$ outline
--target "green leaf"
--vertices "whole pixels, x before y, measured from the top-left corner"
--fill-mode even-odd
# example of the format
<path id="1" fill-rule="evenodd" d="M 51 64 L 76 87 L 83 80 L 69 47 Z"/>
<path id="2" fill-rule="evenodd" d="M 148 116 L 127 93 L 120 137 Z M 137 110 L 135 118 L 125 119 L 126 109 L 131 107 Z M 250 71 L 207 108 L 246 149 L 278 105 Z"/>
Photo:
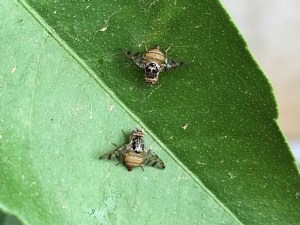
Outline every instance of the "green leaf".
<path id="1" fill-rule="evenodd" d="M 275 120 L 277 116 L 276 106 L 270 85 L 250 55 L 245 44 L 218 1 L 95 1 L 67 1 L 3 0 L 0 4 L 0 22 L 2 30 L 0 52 L 0 84 L 1 104 L 0 127 L 1 148 L 0 163 L 1 176 L 0 207 L 7 213 L 16 215 L 25 224 L 296 224 L 299 220 L 300 179 L 294 160 Z M 135 127 L 142 127 L 146 133 L 146 145 L 152 147 L 166 165 L 166 170 L 160 170 L 148 167 L 143 171 L 137 168 L 130 172 L 120 165 L 116 167 L 112 161 L 98 161 L 99 155 L 114 149 L 114 144 L 124 143 L 122 130 L 129 132 Z M 186 66 L 161 75 L 158 85 L 151 86 L 144 84 L 142 71 L 119 53 L 118 48 L 140 51 L 144 50 L 143 43 L 150 47 L 158 43 L 164 50 L 171 46 L 168 57 L 189 62 Z"/>
<path id="2" fill-rule="evenodd" d="M 13 216 L 4 214 L 1 210 L 0 212 L 0 224 L 3 225 L 21 225 L 21 223 Z"/>

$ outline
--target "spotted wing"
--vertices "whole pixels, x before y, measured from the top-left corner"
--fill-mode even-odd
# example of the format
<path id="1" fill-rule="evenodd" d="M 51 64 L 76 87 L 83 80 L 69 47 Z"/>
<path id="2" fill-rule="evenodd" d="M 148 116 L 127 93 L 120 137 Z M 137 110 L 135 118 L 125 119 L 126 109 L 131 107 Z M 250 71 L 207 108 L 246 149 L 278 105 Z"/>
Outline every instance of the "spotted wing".
<path id="1" fill-rule="evenodd" d="M 143 52 L 139 52 L 133 53 L 130 51 L 125 51 L 125 55 L 129 58 L 137 65 L 141 68 L 144 68 L 145 66 L 145 64 L 143 58 L 143 54 L 144 54 Z"/>
<path id="2" fill-rule="evenodd" d="M 120 162 L 124 162 L 124 154 L 126 150 L 126 145 L 122 145 L 122 146 L 110 152 L 106 153 L 98 158 L 101 159 L 108 159 L 110 160 L 115 158 Z"/>
<path id="3" fill-rule="evenodd" d="M 181 62 L 178 62 L 174 60 L 168 60 L 168 62 L 167 60 L 164 68 L 163 66 L 163 69 L 164 71 L 174 68 L 184 65 L 186 63 L 179 61 Z"/>
<path id="4" fill-rule="evenodd" d="M 152 149 L 149 149 L 147 153 L 147 158 L 145 164 L 146 165 L 158 168 L 160 169 L 164 169 L 165 167 L 165 165 L 163 161 L 154 153 Z"/>

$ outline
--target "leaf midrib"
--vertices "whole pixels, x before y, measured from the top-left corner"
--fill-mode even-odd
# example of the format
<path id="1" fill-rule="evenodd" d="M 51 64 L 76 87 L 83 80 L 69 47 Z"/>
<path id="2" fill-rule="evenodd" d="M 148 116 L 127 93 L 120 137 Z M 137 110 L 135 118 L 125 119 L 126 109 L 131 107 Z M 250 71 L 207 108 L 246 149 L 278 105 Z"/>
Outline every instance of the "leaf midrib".
<path id="1" fill-rule="evenodd" d="M 66 51 L 85 69 L 92 79 L 93 79 L 104 89 L 106 93 L 120 105 L 122 109 L 123 109 L 129 114 L 131 118 L 139 124 L 145 130 L 147 134 L 151 136 L 156 143 L 163 148 L 174 161 L 194 180 L 210 197 L 214 199 L 219 206 L 224 209 L 224 211 L 230 215 L 237 224 L 243 224 L 228 207 L 227 207 L 207 188 L 198 177 L 191 172 L 173 153 L 147 126 L 125 105 L 107 85 L 99 78 L 96 74 L 76 53 L 55 31 L 48 23 L 46 23 L 42 17 L 24 0 L 18 0 L 23 6 L 35 19 L 50 35 L 52 37 L 59 43 L 62 47 Z"/>

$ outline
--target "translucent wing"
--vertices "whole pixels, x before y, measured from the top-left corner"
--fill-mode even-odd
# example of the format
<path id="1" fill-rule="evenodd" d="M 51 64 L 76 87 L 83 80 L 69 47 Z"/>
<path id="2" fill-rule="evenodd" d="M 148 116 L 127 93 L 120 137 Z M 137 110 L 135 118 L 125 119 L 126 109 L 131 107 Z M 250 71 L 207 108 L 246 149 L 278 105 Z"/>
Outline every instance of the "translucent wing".
<path id="1" fill-rule="evenodd" d="M 108 159 L 110 160 L 115 158 L 120 162 L 124 162 L 124 154 L 126 150 L 126 145 L 122 145 L 122 146 L 110 152 L 106 153 L 98 158 L 101 159 Z"/>
<path id="2" fill-rule="evenodd" d="M 154 167 L 161 169 L 164 169 L 165 167 L 165 165 L 163 161 L 154 153 L 152 149 L 149 149 L 147 153 L 145 165 L 151 166 Z"/>
<path id="3" fill-rule="evenodd" d="M 181 62 L 178 62 L 174 60 L 167 60 L 165 66 L 164 68 L 163 66 L 163 71 L 164 71 L 174 68 L 184 65 L 186 63 L 179 61 Z"/>
<path id="4" fill-rule="evenodd" d="M 144 54 L 143 52 L 139 52 L 133 53 L 130 51 L 125 51 L 125 55 L 129 58 L 137 65 L 141 68 L 144 68 L 145 66 L 145 64 L 143 58 L 143 54 Z"/>

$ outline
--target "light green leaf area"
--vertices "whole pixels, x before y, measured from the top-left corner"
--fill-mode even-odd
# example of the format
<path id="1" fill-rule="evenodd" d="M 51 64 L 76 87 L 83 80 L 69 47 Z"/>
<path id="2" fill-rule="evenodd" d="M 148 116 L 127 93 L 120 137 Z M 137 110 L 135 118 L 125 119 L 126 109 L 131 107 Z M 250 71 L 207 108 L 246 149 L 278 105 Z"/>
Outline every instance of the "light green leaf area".
<path id="1" fill-rule="evenodd" d="M 287 145 L 276 123 L 277 114 L 276 106 L 270 85 L 248 52 L 245 44 L 222 8 L 217 1 L 115 1 L 27 0 L 1 0 L 0 5 L 0 25 L 2 30 L 0 52 L 0 90 L 1 97 L 0 136 L 1 145 L 0 166 L 0 206 L 3 211 L 17 216 L 25 224 L 296 224 L 300 219 L 300 183 L 299 174 Z M 98 160 L 99 156 L 125 141 L 122 130 L 129 133 L 135 127 L 143 128 L 146 134 L 145 141 L 166 164 L 165 171 L 145 166 L 145 172 L 138 167 L 129 173 L 122 165 L 115 166 L 116 162 Z M 157 43 L 165 50 L 170 46 L 169 58 L 186 61 L 187 66 L 162 74 L 158 84 L 151 86 L 144 83 L 142 70 L 120 54 L 120 48 L 144 52 L 144 43 L 150 48 Z"/>
<path id="2" fill-rule="evenodd" d="M 2 29 L 4 34 L 1 38 L 1 58 L 5 60 L 1 65 L 1 102 L 1 206 L 5 211 L 18 215 L 25 224 L 174 224 L 186 221 L 196 224 L 200 221 L 204 224 L 218 223 L 227 224 L 234 224 L 238 223 L 214 197 L 190 176 L 147 134 L 146 141 L 166 163 L 168 169 L 160 170 L 152 168 L 136 169 L 129 173 L 121 165 L 117 167 L 114 162 L 98 161 L 99 155 L 114 148 L 113 143 L 124 143 L 121 129 L 130 132 L 132 128 L 141 126 L 97 82 L 50 36 L 42 28 L 18 3 L 6 1 L 6 6 L 2 5 Z M 13 41 L 11 37 L 19 37 Z"/>

